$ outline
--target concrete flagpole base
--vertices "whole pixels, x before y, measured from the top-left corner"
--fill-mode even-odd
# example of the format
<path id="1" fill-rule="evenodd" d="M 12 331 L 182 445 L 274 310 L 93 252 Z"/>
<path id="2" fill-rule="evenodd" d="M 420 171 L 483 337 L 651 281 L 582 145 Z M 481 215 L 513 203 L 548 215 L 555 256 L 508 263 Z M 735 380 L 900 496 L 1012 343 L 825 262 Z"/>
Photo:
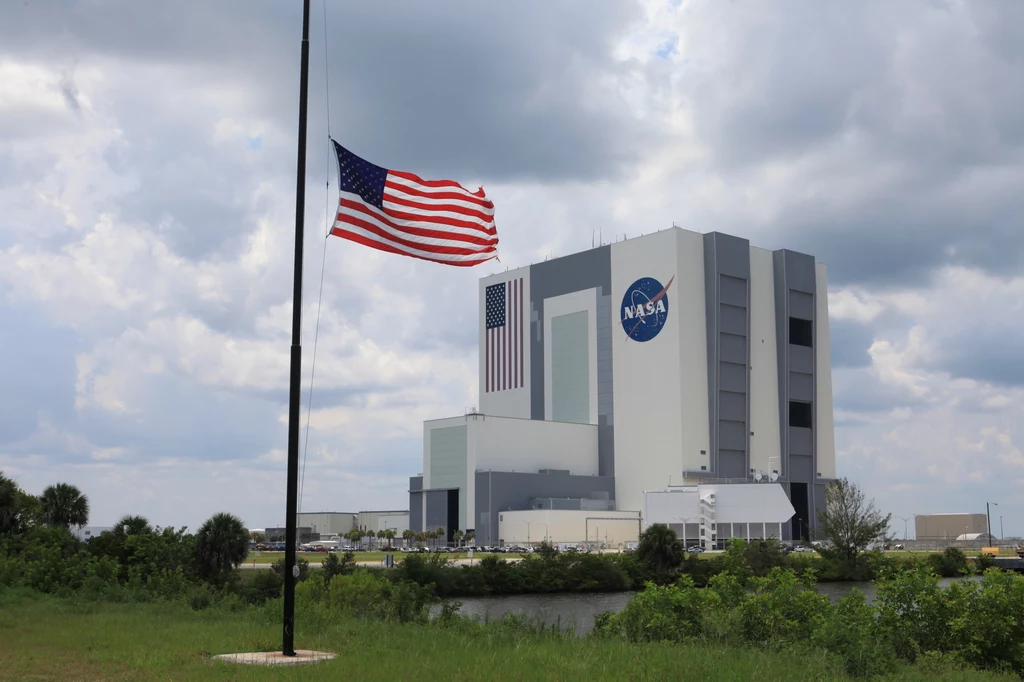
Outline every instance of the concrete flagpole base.
<path id="1" fill-rule="evenodd" d="M 307 650 L 296 650 L 296 656 L 285 656 L 280 651 L 240 653 L 216 655 L 212 659 L 226 662 L 253 665 L 286 666 L 307 664 L 334 659 L 336 655 L 332 653 Z"/>

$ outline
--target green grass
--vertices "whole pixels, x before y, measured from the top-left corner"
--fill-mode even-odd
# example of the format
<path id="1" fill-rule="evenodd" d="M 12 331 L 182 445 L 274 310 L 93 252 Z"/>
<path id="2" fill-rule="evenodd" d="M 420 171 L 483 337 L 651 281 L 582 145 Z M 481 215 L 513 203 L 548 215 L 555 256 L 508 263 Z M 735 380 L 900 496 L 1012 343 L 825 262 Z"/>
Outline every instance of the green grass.
<path id="1" fill-rule="evenodd" d="M 293 669 L 251 667 L 210 661 L 213 654 L 277 649 L 280 641 L 280 626 L 255 608 L 234 612 L 215 608 L 196 612 L 181 604 L 83 604 L 23 593 L 0 593 L 0 680 L 334 680 L 444 679 L 450 681 L 509 680 L 847 680 L 833 662 L 817 652 L 771 652 L 703 646 L 633 645 L 617 641 L 538 635 L 499 625 L 464 625 L 453 631 L 425 625 L 388 625 L 340 616 L 315 626 L 299 612 L 296 646 L 335 652 L 337 660 Z M 905 681 L 1010 680 L 1017 678 L 973 673 L 937 672 L 907 668 L 900 675 L 884 679 Z"/>

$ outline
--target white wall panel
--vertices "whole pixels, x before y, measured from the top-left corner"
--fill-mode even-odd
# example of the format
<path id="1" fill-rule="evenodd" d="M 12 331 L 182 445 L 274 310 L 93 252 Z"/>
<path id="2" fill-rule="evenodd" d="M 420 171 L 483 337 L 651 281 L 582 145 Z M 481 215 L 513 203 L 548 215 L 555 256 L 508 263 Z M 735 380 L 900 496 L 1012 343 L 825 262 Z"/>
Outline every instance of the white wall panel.
<path id="1" fill-rule="evenodd" d="M 679 385 L 681 417 L 681 449 L 682 469 L 697 470 L 709 464 L 708 452 L 710 448 L 709 423 L 706 312 L 703 236 L 699 233 L 677 229 L 678 274 L 673 288 L 677 288 L 676 297 L 678 314 L 675 320 L 679 330 Z"/>
<path id="2" fill-rule="evenodd" d="M 593 425 L 486 417 L 481 416 L 474 419 L 470 424 L 473 435 L 471 439 L 475 449 L 475 470 L 513 471 L 534 473 L 541 469 L 565 469 L 576 475 L 598 475 L 597 427 Z"/>
<path id="3" fill-rule="evenodd" d="M 526 510 L 522 511 L 503 511 L 499 513 L 499 537 L 506 545 L 531 543 L 536 545 L 545 540 L 552 544 L 565 543 L 578 543 L 603 544 L 621 548 L 625 543 L 638 541 L 640 516 L 638 512 L 567 510 Z"/>
<path id="4" fill-rule="evenodd" d="M 488 414 L 511 417 L 529 419 L 531 415 L 530 377 L 531 357 L 531 346 L 529 342 L 531 330 L 530 285 L 530 268 L 526 266 L 480 279 L 478 286 L 478 365 L 479 369 L 478 398 L 479 411 Z M 485 317 L 485 291 L 487 286 L 518 278 L 523 277 L 524 299 L 524 327 L 523 332 L 524 352 L 524 385 L 519 388 L 487 392 L 486 387 Z"/>
<path id="5" fill-rule="evenodd" d="M 750 333 L 750 430 L 754 433 L 750 438 L 750 468 L 766 473 L 780 469 L 780 429 L 774 277 L 773 255 L 771 251 L 751 246 L 750 253 L 751 328 Z"/>
<path id="6" fill-rule="evenodd" d="M 836 472 L 833 405 L 831 369 L 830 343 L 826 265 L 816 262 L 816 310 L 817 338 L 815 342 L 816 364 L 816 376 L 815 399 L 818 470 L 822 478 L 836 478 Z"/>
<path id="7" fill-rule="evenodd" d="M 640 511 L 643 501 L 642 493 L 646 489 L 661 488 L 670 483 L 670 476 L 680 477 L 683 466 L 683 413 L 679 383 L 674 379 L 682 373 L 681 363 L 680 330 L 682 321 L 693 324 L 691 305 L 686 301 L 697 296 L 691 289 L 696 285 L 699 291 L 699 321 L 701 340 L 704 333 L 703 265 L 702 250 L 695 282 L 693 273 L 680 271 L 678 237 L 680 230 L 671 229 L 638 239 L 617 242 L 611 246 L 612 302 L 612 348 L 613 354 L 616 502 L 619 509 Z M 633 283 L 644 277 L 651 277 L 666 285 L 673 280 L 667 293 L 668 311 L 665 326 L 658 335 L 649 341 L 638 342 L 628 337 L 622 326 L 622 299 Z M 705 435 L 708 429 L 706 401 L 706 369 L 704 375 L 703 428 Z"/>
<path id="8" fill-rule="evenodd" d="M 699 486 L 669 490 L 653 491 L 645 493 L 644 512 L 644 527 L 659 523 L 675 525 L 684 523 L 698 523 L 700 511 L 699 500 L 713 493 L 715 497 L 714 516 L 716 523 L 783 523 L 791 519 L 795 512 L 780 484 L 774 483 L 742 484 L 703 484 Z"/>

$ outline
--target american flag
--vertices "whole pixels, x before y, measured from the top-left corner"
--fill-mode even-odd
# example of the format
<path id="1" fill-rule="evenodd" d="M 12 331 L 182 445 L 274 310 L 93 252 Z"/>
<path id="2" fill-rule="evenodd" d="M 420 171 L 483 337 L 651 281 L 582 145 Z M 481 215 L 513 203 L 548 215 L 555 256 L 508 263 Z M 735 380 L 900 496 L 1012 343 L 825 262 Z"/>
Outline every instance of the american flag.
<path id="1" fill-rule="evenodd" d="M 523 387 L 525 383 L 524 346 L 527 337 L 524 328 L 524 281 L 522 277 L 486 287 L 485 292 L 485 392 L 495 392 Z"/>
<path id="2" fill-rule="evenodd" d="M 454 266 L 473 266 L 496 257 L 498 240 L 494 220 L 494 207 L 481 188 L 473 193 L 453 181 L 443 180 L 424 180 L 413 174 L 386 169 L 362 159 L 332 140 L 338 159 L 340 200 L 331 234 L 377 249 Z"/>

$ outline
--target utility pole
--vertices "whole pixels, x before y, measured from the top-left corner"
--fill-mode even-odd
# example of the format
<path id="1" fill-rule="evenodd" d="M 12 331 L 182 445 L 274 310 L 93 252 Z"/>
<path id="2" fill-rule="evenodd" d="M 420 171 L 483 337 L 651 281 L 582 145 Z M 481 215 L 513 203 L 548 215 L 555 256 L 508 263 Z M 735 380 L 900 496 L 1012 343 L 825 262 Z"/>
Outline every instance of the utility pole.
<path id="1" fill-rule="evenodd" d="M 904 542 L 907 542 L 908 538 L 907 524 L 909 520 L 909 517 L 896 517 L 903 520 L 905 525 Z"/>
<path id="2" fill-rule="evenodd" d="M 990 504 L 998 506 L 998 503 L 992 502 L 993 503 L 986 502 L 987 529 L 987 533 L 990 541 L 992 537 L 991 532 L 991 526 L 990 511 L 989 506 Z"/>
<path id="3" fill-rule="evenodd" d="M 294 639 L 295 584 L 299 575 L 296 562 L 298 487 L 301 352 L 300 336 L 301 326 L 306 154 L 308 75 L 309 69 L 309 28 L 310 0 L 304 0 L 303 9 L 300 69 L 299 113 L 297 151 L 294 261 L 293 278 L 292 322 L 290 356 L 289 408 L 287 462 L 286 513 L 286 541 L 284 567 L 282 655 L 295 656 Z"/>

